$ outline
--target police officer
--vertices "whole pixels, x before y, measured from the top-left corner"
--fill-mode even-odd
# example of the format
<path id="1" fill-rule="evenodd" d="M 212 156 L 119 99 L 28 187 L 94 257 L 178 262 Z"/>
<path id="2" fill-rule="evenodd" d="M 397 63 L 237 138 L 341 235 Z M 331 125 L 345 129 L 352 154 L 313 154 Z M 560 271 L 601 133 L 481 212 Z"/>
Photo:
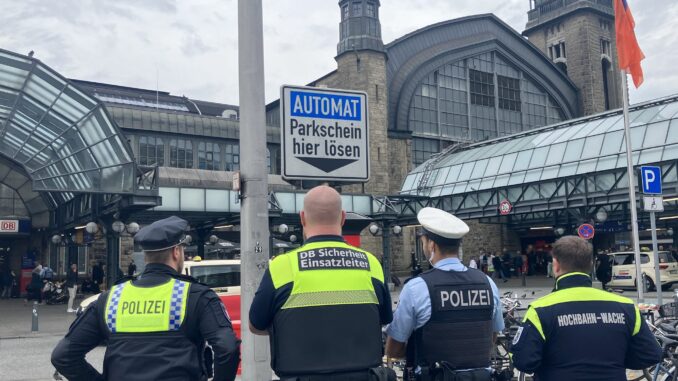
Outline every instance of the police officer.
<path id="1" fill-rule="evenodd" d="M 303 209 L 300 214 L 305 242 L 299 249 L 275 257 L 270 263 L 252 303 L 249 315 L 251 332 L 271 336 L 271 367 L 281 379 L 310 381 L 321 380 L 370 380 L 368 373 L 385 370 L 381 368 L 369 371 L 382 365 L 381 325 L 389 323 L 392 319 L 390 294 L 385 286 L 382 268 L 377 258 L 370 253 L 347 244 L 340 235 L 346 214 L 342 209 L 340 195 L 330 187 L 321 186 L 311 189 L 305 196 Z"/>
<path id="2" fill-rule="evenodd" d="M 52 354 L 52 363 L 59 372 L 71 381 L 114 380 L 136 381 L 159 380 L 208 380 L 203 356 L 206 340 L 215 352 L 214 367 L 214 380 L 234 380 L 239 359 L 238 343 L 224 307 L 217 295 L 208 287 L 198 283 L 189 277 L 180 275 L 183 267 L 185 232 L 188 225 L 186 221 L 177 217 L 169 217 L 142 228 L 135 237 L 135 242 L 141 245 L 145 252 L 146 269 L 136 280 L 122 279 L 107 292 L 100 295 L 71 326 L 68 333 L 58 344 Z M 107 342 L 102 375 L 85 360 L 85 354 L 103 342 Z"/>
<path id="3" fill-rule="evenodd" d="M 439 209 L 427 207 L 422 209 L 417 216 L 422 228 L 421 242 L 424 253 L 433 268 L 408 282 L 402 290 L 393 322 L 387 330 L 386 356 L 407 359 L 406 380 L 441 380 L 445 379 L 481 381 L 490 379 L 490 356 L 497 333 L 503 331 L 504 325 L 497 287 L 489 277 L 478 270 L 465 267 L 458 257 L 462 238 L 470 229 L 465 223 L 451 214 Z"/>
<path id="4" fill-rule="evenodd" d="M 535 380 L 573 380 L 610 381 L 625 380 L 625 369 L 643 369 L 661 361 L 661 349 L 642 318 L 636 305 L 628 298 L 593 288 L 590 276 L 592 261 L 592 246 L 577 236 L 566 236 L 558 240 L 553 246 L 553 270 L 556 277 L 556 286 L 554 292 L 531 303 L 525 316 L 524 322 L 514 338 L 512 348 L 514 365 L 519 370 L 535 374 Z"/>

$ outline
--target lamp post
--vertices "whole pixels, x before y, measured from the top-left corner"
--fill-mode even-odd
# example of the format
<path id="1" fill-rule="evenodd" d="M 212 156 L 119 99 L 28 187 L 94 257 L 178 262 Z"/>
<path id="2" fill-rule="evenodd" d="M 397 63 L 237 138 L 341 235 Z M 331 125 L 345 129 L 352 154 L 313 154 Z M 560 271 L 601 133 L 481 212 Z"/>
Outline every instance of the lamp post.
<path id="1" fill-rule="evenodd" d="M 393 220 L 392 216 L 385 216 L 381 219 L 376 221 L 369 225 L 368 230 L 373 236 L 377 236 L 381 235 L 382 239 L 383 261 L 384 282 L 389 290 L 392 290 L 391 273 L 391 250 L 390 241 L 391 235 L 399 236 L 402 232 L 402 227 L 396 224 L 393 224 Z"/>
<path id="2" fill-rule="evenodd" d="M 106 268 L 106 284 L 109 289 L 122 275 L 119 268 L 120 256 L 120 242 L 119 240 L 122 233 L 126 231 L 132 235 L 136 234 L 139 230 L 139 225 L 135 222 L 126 225 L 123 221 L 115 220 L 110 224 L 110 228 L 106 230 L 106 245 L 107 249 Z M 91 224 L 86 224 L 86 230 L 90 225 Z"/>

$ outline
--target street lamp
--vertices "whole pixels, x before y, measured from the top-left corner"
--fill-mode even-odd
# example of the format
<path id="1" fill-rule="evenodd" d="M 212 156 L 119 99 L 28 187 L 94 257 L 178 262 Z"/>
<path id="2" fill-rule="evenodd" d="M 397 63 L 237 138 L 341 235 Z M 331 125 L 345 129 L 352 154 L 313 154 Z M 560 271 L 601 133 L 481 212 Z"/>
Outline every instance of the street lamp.
<path id="1" fill-rule="evenodd" d="M 604 222 L 608 219 L 608 215 L 607 211 L 603 208 L 600 208 L 597 212 L 595 216 L 596 221 L 600 222 L 598 223 L 602 223 Z"/>
<path id="2" fill-rule="evenodd" d="M 117 233 L 119 234 L 123 232 L 124 231 L 126 227 L 124 223 L 121 221 L 117 220 L 112 223 L 112 230 Z"/>
<path id="3" fill-rule="evenodd" d="M 380 233 L 381 229 L 380 227 L 377 223 L 373 223 L 369 225 L 368 229 L 370 233 L 374 236 L 376 236 Z"/>
<path id="4" fill-rule="evenodd" d="M 554 230 L 555 232 L 558 236 L 561 236 L 565 233 L 565 229 L 562 227 L 558 227 Z"/>
<path id="5" fill-rule="evenodd" d="M 139 224 L 135 222 L 131 222 L 131 223 L 127 225 L 127 232 L 133 235 L 137 233 L 140 229 L 140 228 Z"/>
<path id="6" fill-rule="evenodd" d="M 288 225 L 284 224 L 282 224 L 278 226 L 278 232 L 281 234 L 286 234 L 289 230 L 289 229 Z"/>
<path id="7" fill-rule="evenodd" d="M 293 243 L 297 241 L 297 236 L 293 234 L 292 235 L 291 234 L 289 238 L 290 242 L 292 242 Z"/>
<path id="8" fill-rule="evenodd" d="M 51 242 L 56 245 L 60 244 L 62 240 L 60 235 L 56 234 L 51 237 Z"/>
<path id="9" fill-rule="evenodd" d="M 209 242 L 213 245 L 215 245 L 219 240 L 219 238 L 215 235 L 211 235 L 209 238 Z"/>
<path id="10" fill-rule="evenodd" d="M 85 229 L 87 233 L 92 234 L 96 234 L 98 231 L 98 227 L 97 223 L 93 222 L 90 222 L 86 224 Z"/>

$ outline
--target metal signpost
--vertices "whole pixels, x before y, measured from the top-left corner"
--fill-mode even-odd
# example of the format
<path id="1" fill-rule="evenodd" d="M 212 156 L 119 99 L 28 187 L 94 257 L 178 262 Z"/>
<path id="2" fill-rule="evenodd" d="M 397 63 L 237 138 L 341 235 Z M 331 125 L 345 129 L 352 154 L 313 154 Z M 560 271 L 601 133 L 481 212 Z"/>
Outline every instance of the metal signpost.
<path id="1" fill-rule="evenodd" d="M 240 138 L 241 170 L 238 183 L 242 194 L 241 223 L 241 333 L 242 375 L 245 380 L 260 381 L 271 380 L 272 373 L 269 363 L 269 342 L 267 337 L 254 335 L 249 329 L 249 309 L 268 262 L 269 254 L 268 181 L 265 159 L 266 145 L 264 79 L 262 0 L 238 0 L 239 85 L 240 107 Z"/>
<path id="2" fill-rule="evenodd" d="M 657 293 L 658 304 L 662 306 L 662 294 L 657 239 L 655 213 L 663 211 L 663 205 L 661 177 L 661 168 L 654 166 L 642 166 L 640 169 L 640 175 L 642 180 L 643 202 L 644 210 L 650 212 L 651 229 L 653 252 L 655 271 L 655 285 Z"/>
<path id="3" fill-rule="evenodd" d="M 369 141 L 367 96 L 365 92 L 285 85 L 281 87 L 281 125 L 282 175 L 285 179 L 342 181 L 351 182 L 366 182 L 369 178 Z"/>

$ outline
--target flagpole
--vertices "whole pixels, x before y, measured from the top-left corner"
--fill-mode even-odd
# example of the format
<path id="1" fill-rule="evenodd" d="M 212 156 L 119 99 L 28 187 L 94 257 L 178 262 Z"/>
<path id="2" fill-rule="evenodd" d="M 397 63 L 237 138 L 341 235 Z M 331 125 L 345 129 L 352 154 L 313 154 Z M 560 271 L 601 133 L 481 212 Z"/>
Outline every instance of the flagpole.
<path id="1" fill-rule="evenodd" d="M 636 273 L 636 286 L 638 294 L 638 303 L 644 303 L 644 287 L 645 281 L 641 271 L 641 266 L 639 238 L 636 201 L 635 188 L 636 183 L 634 175 L 632 156 L 632 145 L 630 139 L 629 105 L 628 92 L 627 73 L 623 70 L 621 71 L 622 81 L 623 109 L 624 128 L 626 147 L 628 187 L 631 217 L 632 237 L 634 248 L 634 253 Z"/>

